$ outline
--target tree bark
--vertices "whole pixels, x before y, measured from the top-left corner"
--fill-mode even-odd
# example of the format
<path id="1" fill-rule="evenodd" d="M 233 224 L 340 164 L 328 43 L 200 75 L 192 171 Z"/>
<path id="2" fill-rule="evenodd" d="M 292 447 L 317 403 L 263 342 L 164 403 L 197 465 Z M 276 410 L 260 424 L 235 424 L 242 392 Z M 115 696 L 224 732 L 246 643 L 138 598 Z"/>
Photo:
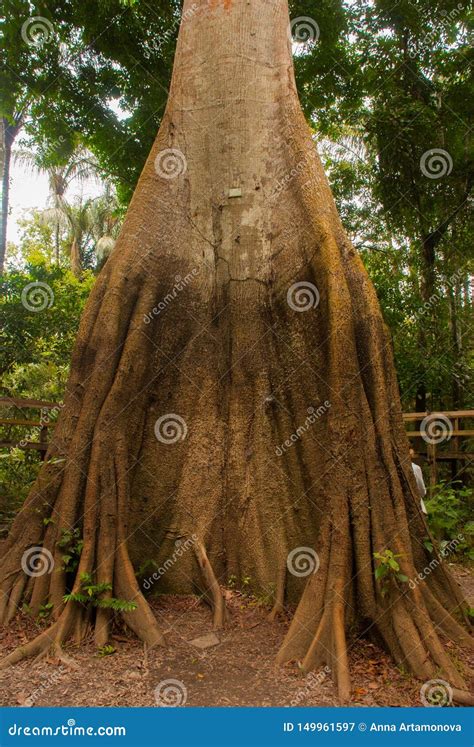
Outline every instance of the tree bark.
<path id="1" fill-rule="evenodd" d="M 1 122 L 1 137 L 0 150 L 1 156 L 0 160 L 2 193 L 2 200 L 0 218 L 0 273 L 3 272 L 6 254 L 7 236 L 7 226 L 9 207 L 10 175 L 11 160 L 13 143 L 18 131 L 18 127 L 10 125 L 6 119 L 2 117 Z"/>
<path id="2" fill-rule="evenodd" d="M 26 590 L 34 609 L 48 598 L 54 602 L 55 620 L 48 635 L 9 655 L 5 665 L 84 630 L 84 613 L 76 603 L 62 603 L 65 590 L 80 591 L 82 572 L 112 586 L 115 597 L 138 602 L 138 609 L 125 615 L 127 624 L 149 643 L 162 643 L 160 632 L 134 577 L 132 563 L 152 558 L 159 566 L 172 557 L 175 537 L 197 537 L 196 552 L 185 552 L 160 579 L 160 590 L 187 593 L 202 586 L 203 572 L 214 602 L 216 625 L 224 621 L 216 584 L 249 576 L 254 588 L 277 588 L 276 604 L 299 602 L 278 661 L 300 658 L 306 669 L 328 662 L 344 699 L 350 694 L 346 631 L 355 625 L 377 634 L 396 659 L 426 679 L 441 667 L 454 686 L 463 688 L 463 680 L 443 650 L 439 634 L 467 642 L 469 637 L 456 617 L 463 618 L 463 597 L 441 561 L 421 584 L 396 583 L 387 598 L 374 578 L 374 552 L 389 549 L 399 554 L 403 573 L 412 580 L 432 560 L 421 542 L 427 532 L 412 473 L 389 340 L 372 285 L 339 220 L 331 192 L 298 101 L 292 64 L 287 3 L 264 0 L 185 0 L 168 107 L 133 198 L 116 249 L 101 272 L 84 313 L 73 358 L 66 400 L 43 470 L 1 551 L 0 584 L 4 595 L 3 618 L 8 621 Z M 54 555 L 55 570 L 28 583 L 20 567 L 21 556 L 30 545 L 41 545 Z M 70 528 L 79 526 L 84 543 L 77 572 L 64 572 L 59 538 Z M 319 570 L 308 578 L 285 569 L 295 550 L 319 554 Z M 105 642 L 110 621 L 98 616 L 98 641 Z"/>

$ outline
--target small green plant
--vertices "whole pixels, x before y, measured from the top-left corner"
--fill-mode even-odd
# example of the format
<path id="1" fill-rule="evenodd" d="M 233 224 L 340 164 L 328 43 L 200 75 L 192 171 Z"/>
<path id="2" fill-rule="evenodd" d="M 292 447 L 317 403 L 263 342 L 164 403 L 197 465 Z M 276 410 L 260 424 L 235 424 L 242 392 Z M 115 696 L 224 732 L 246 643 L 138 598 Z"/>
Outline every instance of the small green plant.
<path id="1" fill-rule="evenodd" d="M 449 483 L 441 483 L 435 486 L 430 499 L 425 502 L 428 513 L 428 523 L 433 534 L 439 543 L 439 549 L 441 553 L 445 551 L 474 561 L 474 524 L 472 520 L 474 491 L 462 485 L 460 481 Z M 452 540 L 456 540 L 453 546 Z"/>
<path id="2" fill-rule="evenodd" d="M 102 658 L 108 656 L 112 655 L 116 652 L 116 648 L 112 645 L 108 644 L 99 648 L 97 652 L 97 656 Z"/>
<path id="3" fill-rule="evenodd" d="M 425 537 L 423 541 L 423 546 L 431 553 L 433 552 L 434 548 L 433 542 L 432 542 L 430 538 L 426 537 Z"/>
<path id="4" fill-rule="evenodd" d="M 251 606 L 264 607 L 271 607 L 275 600 L 276 588 L 276 584 L 271 582 L 263 588 L 254 592 L 253 597 L 253 601 L 251 602 Z"/>
<path id="5" fill-rule="evenodd" d="M 52 612 L 53 608 L 53 603 L 49 602 L 48 603 L 42 604 L 39 608 L 38 614 L 37 616 L 39 621 L 43 620 L 47 620 L 50 616 Z"/>
<path id="6" fill-rule="evenodd" d="M 66 594 L 62 599 L 66 602 L 73 601 L 87 607 L 92 607 L 107 608 L 119 612 L 131 612 L 137 608 L 136 602 L 110 597 L 103 597 L 104 593 L 112 590 L 112 585 L 109 583 L 94 583 L 91 574 L 87 573 L 82 573 L 80 578 L 81 580 L 81 588 L 79 592 Z"/>
<path id="7" fill-rule="evenodd" d="M 78 566 L 84 543 L 81 537 L 81 533 L 79 528 L 71 529 L 61 529 L 61 536 L 57 544 L 63 553 L 62 558 L 62 569 L 68 572 L 74 571 Z"/>
<path id="8" fill-rule="evenodd" d="M 382 597 L 386 596 L 393 588 L 397 586 L 397 582 L 406 583 L 409 581 L 408 577 L 401 572 L 400 565 L 397 559 L 402 556 L 399 554 L 394 554 L 391 550 L 387 549 L 380 553 L 374 551 L 373 556 L 378 562 L 375 571 L 375 578 L 379 583 Z"/>

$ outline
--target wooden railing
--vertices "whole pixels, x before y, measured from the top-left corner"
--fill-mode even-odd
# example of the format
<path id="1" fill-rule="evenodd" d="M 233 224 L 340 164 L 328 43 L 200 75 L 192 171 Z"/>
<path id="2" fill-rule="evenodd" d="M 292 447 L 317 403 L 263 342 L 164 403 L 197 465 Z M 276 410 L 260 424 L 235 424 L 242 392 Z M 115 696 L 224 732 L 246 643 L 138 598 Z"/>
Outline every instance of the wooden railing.
<path id="1" fill-rule="evenodd" d="M 56 419 L 51 419 L 51 415 L 61 409 L 62 403 L 51 402 L 33 399 L 15 398 L 6 397 L 8 398 L 0 398 L 0 408 L 7 408 L 22 411 L 22 410 L 39 411 L 39 417 L 35 419 L 31 419 L 19 417 L 10 417 L 6 418 L 0 417 L 0 425 L 1 429 L 22 428 L 30 432 L 32 429 L 36 429 L 38 434 L 38 441 L 31 441 L 24 439 L 12 439 L 7 433 L 6 440 L 0 440 L 0 448 L 13 449 L 13 448 L 32 449 L 40 452 L 43 459 L 48 447 L 48 429 L 55 426 Z"/>
<path id="2" fill-rule="evenodd" d="M 431 488 L 438 483 L 438 461 L 450 461 L 453 476 L 457 475 L 457 462 L 460 461 L 466 464 L 474 461 L 474 453 L 461 449 L 461 439 L 474 438 L 474 430 L 469 428 L 460 428 L 460 421 L 465 419 L 474 420 L 474 410 L 460 410 L 458 411 L 440 411 L 432 412 L 404 413 L 403 417 L 407 428 L 407 435 L 411 442 L 420 439 L 416 453 L 427 461 L 430 478 L 429 483 Z M 430 438 L 430 419 L 434 428 L 438 422 L 440 439 L 438 443 L 435 433 L 434 438 Z M 443 434 L 443 418 L 447 418 L 444 424 L 447 428 L 445 438 Z"/>
<path id="3" fill-rule="evenodd" d="M 466 419 L 474 420 L 474 410 L 462 410 L 456 411 L 404 413 L 403 417 L 407 428 L 407 434 L 410 441 L 420 439 L 417 450 L 417 454 L 428 461 L 430 476 L 430 486 L 437 483 L 437 462 L 443 460 L 450 460 L 455 466 L 458 461 L 468 462 L 474 460 L 474 453 L 461 449 L 461 439 L 474 437 L 474 430 L 468 428 L 460 429 L 460 421 Z M 38 432 L 38 441 L 14 440 L 0 440 L 0 448 L 12 449 L 16 447 L 24 449 L 33 449 L 39 451 L 43 458 L 47 449 L 48 443 L 48 429 L 55 426 L 55 419 L 51 419 L 51 415 L 61 409 L 62 403 L 51 402 L 32 399 L 14 398 L 0 398 L 0 408 L 5 408 L 17 410 L 35 410 L 40 412 L 39 418 L 32 419 L 17 417 L 0 418 L 0 427 L 10 429 L 14 427 L 26 428 L 30 432 L 34 427 Z M 446 419 L 450 435 L 449 439 L 444 439 L 439 443 L 427 441 L 426 423 L 425 419 L 430 417 L 436 421 L 436 415 Z M 419 430 L 424 420 L 426 426 Z"/>

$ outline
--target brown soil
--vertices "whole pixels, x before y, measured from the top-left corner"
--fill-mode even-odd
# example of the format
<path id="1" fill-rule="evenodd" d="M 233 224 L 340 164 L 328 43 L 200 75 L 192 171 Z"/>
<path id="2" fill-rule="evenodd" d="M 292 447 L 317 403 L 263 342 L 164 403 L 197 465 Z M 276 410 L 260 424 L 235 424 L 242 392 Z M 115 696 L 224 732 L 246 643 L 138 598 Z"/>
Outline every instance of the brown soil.
<path id="1" fill-rule="evenodd" d="M 339 705 L 333 680 L 321 670 L 303 676 L 294 664 L 276 668 L 274 661 L 288 626 L 289 618 L 268 621 L 268 610 L 251 597 L 227 591 L 230 615 L 227 627 L 216 634 L 220 644 L 201 651 L 190 642 L 212 631 L 212 616 L 207 606 L 194 597 L 165 596 L 151 603 L 169 645 L 147 651 L 137 639 L 117 631 L 113 639 L 116 653 L 100 658 L 92 641 L 67 650 L 77 668 L 69 667 L 53 658 L 44 659 L 35 664 L 25 661 L 0 673 L 0 706 L 29 705 L 31 696 L 36 706 L 155 706 L 155 688 L 163 681 L 173 679 L 182 682 L 187 692 L 187 706 L 330 706 Z M 396 668 L 388 655 L 366 640 L 355 640 L 350 647 L 349 657 L 353 683 L 352 706 L 420 706 L 420 681 Z M 14 625 L 0 633 L 0 648 L 9 650 L 31 638 L 35 625 L 24 618 L 17 618 Z M 463 586 L 474 582 L 463 566 L 454 569 Z M 467 655 L 457 650 L 454 655 L 460 663 L 469 664 Z"/>

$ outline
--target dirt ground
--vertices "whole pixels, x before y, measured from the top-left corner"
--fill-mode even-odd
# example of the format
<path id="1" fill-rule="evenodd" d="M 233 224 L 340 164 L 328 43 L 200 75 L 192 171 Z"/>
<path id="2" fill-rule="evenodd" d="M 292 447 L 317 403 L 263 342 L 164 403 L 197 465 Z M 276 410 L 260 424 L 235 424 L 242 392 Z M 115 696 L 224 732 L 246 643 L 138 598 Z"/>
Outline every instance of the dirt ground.
<path id="1" fill-rule="evenodd" d="M 73 666 L 51 658 L 34 663 L 27 661 L 0 673 L 0 706 L 148 706 L 165 705 L 212 706 L 324 706 L 339 705 L 331 676 L 321 670 L 302 676 L 295 664 L 278 669 L 273 663 L 288 624 L 288 618 L 269 623 L 268 611 L 250 597 L 228 591 L 227 595 L 230 614 L 229 623 L 225 630 L 213 633 L 210 609 L 195 597 L 161 597 L 152 604 L 167 640 L 168 647 L 146 651 L 141 643 L 118 630 L 112 642 L 116 652 L 106 656 L 98 656 L 92 642 L 79 648 L 68 647 Z M 353 684 L 353 706 L 419 706 L 421 683 L 397 668 L 381 650 L 365 639 L 353 642 L 349 652 Z M 0 632 L 0 647 L 3 654 L 31 637 L 37 627 L 36 623 L 21 617 L 8 629 Z M 474 577 L 459 565 L 454 570 L 466 593 L 473 598 Z M 448 644 L 460 666 L 473 666 L 467 654 Z"/>

